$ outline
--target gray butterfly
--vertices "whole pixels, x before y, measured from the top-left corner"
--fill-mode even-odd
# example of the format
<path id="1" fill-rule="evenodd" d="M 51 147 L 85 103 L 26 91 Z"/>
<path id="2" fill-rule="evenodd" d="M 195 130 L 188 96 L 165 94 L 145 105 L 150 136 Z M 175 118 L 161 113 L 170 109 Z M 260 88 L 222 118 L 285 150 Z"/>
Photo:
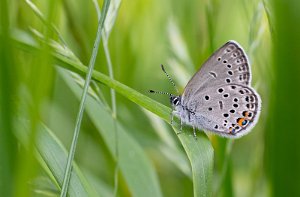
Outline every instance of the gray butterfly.
<path id="1" fill-rule="evenodd" d="M 176 96 L 172 94 L 150 90 L 151 93 L 155 93 L 168 94 L 173 108 L 172 117 L 173 121 L 173 115 L 179 116 L 182 124 L 191 125 L 194 129 L 194 134 L 196 137 L 195 128 L 202 130 L 209 131 L 225 137 L 237 138 L 249 133 L 256 123 L 260 114 L 261 102 L 259 94 L 250 86 L 251 82 L 251 75 L 250 64 L 244 51 L 240 45 L 234 41 L 228 41 L 209 58 L 187 84 L 182 95 Z M 175 86 L 172 80 L 162 66 L 163 70 L 171 82 Z"/>

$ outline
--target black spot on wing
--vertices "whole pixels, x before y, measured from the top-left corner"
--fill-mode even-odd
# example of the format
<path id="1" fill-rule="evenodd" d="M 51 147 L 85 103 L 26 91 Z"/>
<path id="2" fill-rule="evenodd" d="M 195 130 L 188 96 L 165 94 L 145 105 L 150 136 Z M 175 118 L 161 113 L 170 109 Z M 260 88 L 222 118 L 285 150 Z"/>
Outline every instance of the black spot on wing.
<path id="1" fill-rule="evenodd" d="M 214 72 L 210 71 L 209 73 L 212 77 L 217 78 L 217 74 Z"/>

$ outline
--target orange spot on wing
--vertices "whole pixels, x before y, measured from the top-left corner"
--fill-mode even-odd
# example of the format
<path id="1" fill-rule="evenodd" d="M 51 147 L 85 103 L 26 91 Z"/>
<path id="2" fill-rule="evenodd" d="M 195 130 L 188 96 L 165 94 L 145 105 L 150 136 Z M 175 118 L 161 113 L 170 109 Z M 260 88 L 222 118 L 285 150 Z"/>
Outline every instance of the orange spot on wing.
<path id="1" fill-rule="evenodd" d="M 242 118 L 239 118 L 237 121 L 237 122 L 239 126 L 243 126 L 243 121 L 246 119 Z"/>
<path id="2" fill-rule="evenodd" d="M 244 111 L 243 114 L 244 117 L 248 117 L 249 116 L 249 112 L 248 111 Z"/>

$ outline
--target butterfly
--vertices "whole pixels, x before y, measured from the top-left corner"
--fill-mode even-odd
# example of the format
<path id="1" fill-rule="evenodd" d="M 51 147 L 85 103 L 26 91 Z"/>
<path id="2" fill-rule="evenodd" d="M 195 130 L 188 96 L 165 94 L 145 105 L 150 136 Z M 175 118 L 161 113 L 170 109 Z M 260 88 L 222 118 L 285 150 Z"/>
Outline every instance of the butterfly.
<path id="1" fill-rule="evenodd" d="M 149 91 L 152 93 L 169 94 L 170 98 L 170 102 L 173 108 L 171 121 L 172 123 L 174 114 L 180 119 L 181 125 L 186 124 L 192 126 L 194 131 L 194 136 L 196 136 L 196 128 L 200 130 L 209 131 L 218 135 L 231 138 L 238 138 L 250 132 L 257 122 L 260 114 L 261 106 L 261 99 L 259 95 L 251 86 L 251 70 L 250 63 L 246 54 L 242 47 L 235 41 L 229 41 L 211 55 L 208 59 L 189 81 L 181 95 L 174 95 L 169 93 L 151 90 Z M 173 81 L 165 70 L 163 66 L 161 65 L 163 71 L 167 76 L 173 85 L 176 87 Z"/>

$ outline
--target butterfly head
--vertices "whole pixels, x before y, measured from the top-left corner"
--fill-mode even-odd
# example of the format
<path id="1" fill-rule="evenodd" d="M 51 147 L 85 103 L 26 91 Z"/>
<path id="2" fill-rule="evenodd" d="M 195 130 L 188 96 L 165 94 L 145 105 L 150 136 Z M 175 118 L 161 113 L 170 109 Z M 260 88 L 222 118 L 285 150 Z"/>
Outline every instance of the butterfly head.
<path id="1" fill-rule="evenodd" d="M 170 95 L 170 101 L 173 106 L 179 106 L 181 103 L 181 96 Z"/>

